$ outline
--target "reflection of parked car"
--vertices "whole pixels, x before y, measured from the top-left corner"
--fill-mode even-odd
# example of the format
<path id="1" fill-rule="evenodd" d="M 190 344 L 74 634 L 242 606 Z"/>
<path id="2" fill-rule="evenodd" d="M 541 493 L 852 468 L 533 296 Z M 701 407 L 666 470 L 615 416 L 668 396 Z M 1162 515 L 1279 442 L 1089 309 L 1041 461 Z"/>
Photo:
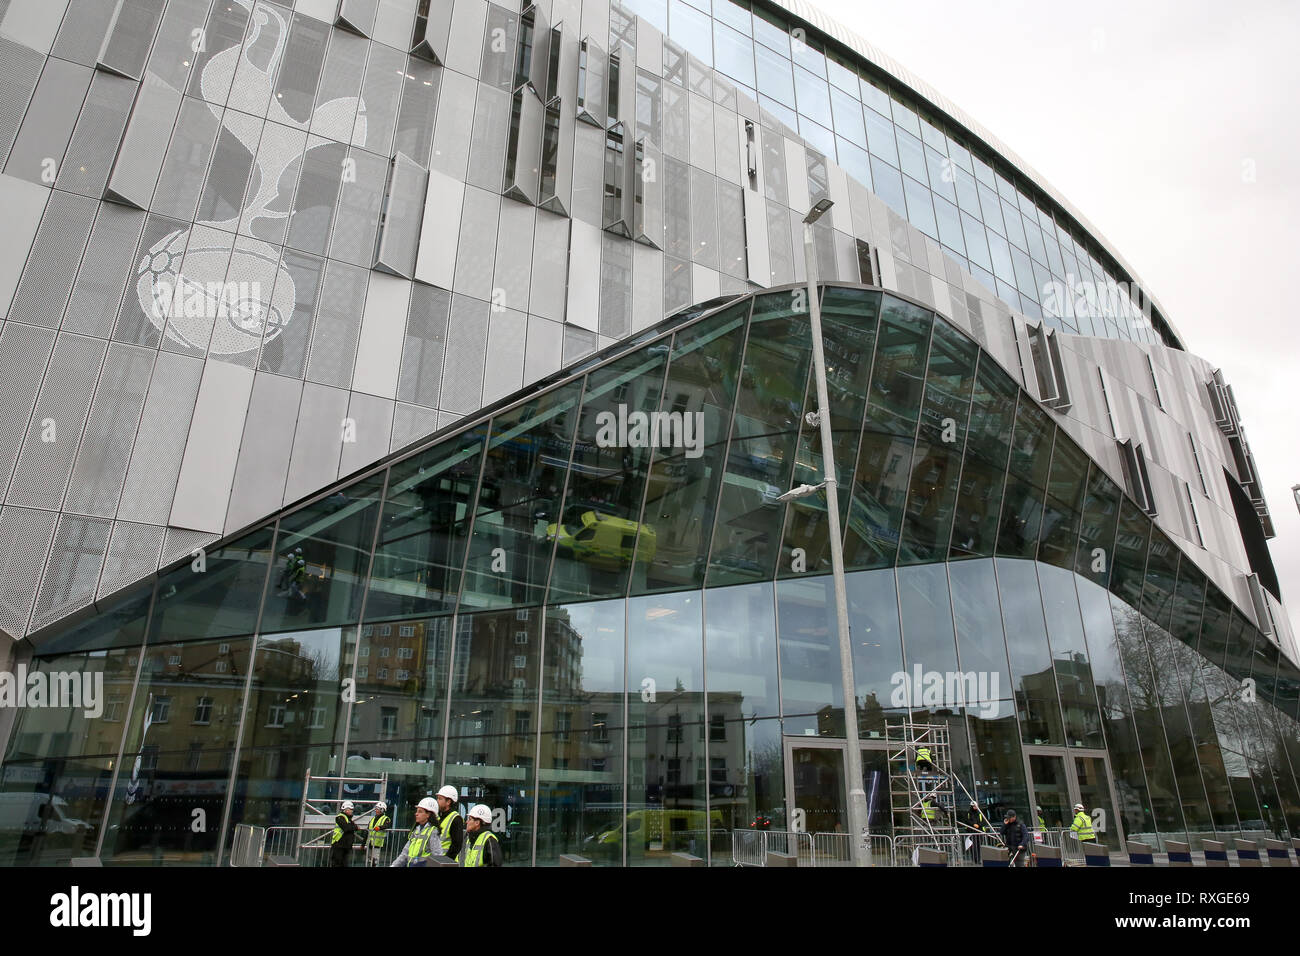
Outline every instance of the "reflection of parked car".
<path id="1" fill-rule="evenodd" d="M 547 540 L 556 539 L 558 548 L 570 551 L 574 559 L 605 569 L 617 569 L 629 565 L 635 556 L 644 562 L 652 561 L 656 548 L 656 532 L 651 528 L 633 521 L 590 510 L 565 523 L 547 525 Z"/>
<path id="2" fill-rule="evenodd" d="M 29 792 L 10 792 L 0 794 L 0 831 L 14 832 L 74 835 L 89 830 L 89 824 L 68 814 L 68 804 L 64 798 L 43 793 Z"/>

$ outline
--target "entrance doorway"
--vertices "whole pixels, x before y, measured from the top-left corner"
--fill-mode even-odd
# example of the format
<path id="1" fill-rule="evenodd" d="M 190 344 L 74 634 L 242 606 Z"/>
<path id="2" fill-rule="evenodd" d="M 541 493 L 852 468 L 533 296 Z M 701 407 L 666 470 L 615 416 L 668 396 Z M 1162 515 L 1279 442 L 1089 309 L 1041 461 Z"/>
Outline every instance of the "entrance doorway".
<path id="1" fill-rule="evenodd" d="M 1024 750 L 1034 804 L 1033 827 L 1049 829 L 1070 828 L 1074 815 L 1073 806 L 1082 803 L 1091 817 L 1098 840 L 1112 847 L 1122 847 L 1124 838 L 1121 822 L 1113 810 L 1116 804 L 1108 759 L 1104 751 L 1026 746 Z"/>

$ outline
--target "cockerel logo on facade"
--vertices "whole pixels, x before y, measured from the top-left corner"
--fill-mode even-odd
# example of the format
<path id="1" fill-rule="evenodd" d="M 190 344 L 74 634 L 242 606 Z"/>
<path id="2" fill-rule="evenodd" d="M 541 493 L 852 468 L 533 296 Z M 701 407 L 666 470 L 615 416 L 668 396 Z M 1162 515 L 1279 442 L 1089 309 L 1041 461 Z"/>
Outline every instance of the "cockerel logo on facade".
<path id="1" fill-rule="evenodd" d="M 280 335 L 291 321 L 296 303 L 294 279 L 280 262 L 280 247 L 249 236 L 255 220 L 287 220 L 296 176 L 284 176 L 304 161 L 310 149 L 260 150 L 256 127 L 231 122 L 222 105 L 237 73 L 242 89 L 253 92 L 269 105 L 266 119 L 290 127 L 302 127 L 304 118 L 290 117 L 272 90 L 285 53 L 289 23 L 287 13 L 269 4 L 232 0 L 252 13 L 245 43 L 213 55 L 202 70 L 200 85 L 207 107 L 213 111 L 225 133 L 234 137 L 254 160 L 248 193 L 238 214 L 221 221 L 206 220 L 163 236 L 143 255 L 137 267 L 137 297 L 144 312 L 167 339 L 186 348 L 204 350 L 217 357 L 253 352 Z M 356 116 L 353 143 L 365 144 L 366 112 L 360 96 L 338 97 L 317 105 L 309 121 L 312 129 L 350 124 Z M 240 235 L 233 249 L 192 235 L 200 225 Z"/>

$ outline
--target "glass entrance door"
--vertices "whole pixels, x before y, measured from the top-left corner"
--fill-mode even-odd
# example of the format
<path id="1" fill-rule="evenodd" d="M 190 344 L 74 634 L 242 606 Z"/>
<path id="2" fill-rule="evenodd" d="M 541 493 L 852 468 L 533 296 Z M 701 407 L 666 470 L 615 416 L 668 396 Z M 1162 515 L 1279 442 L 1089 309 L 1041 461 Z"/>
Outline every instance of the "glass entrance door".
<path id="1" fill-rule="evenodd" d="M 1062 756 L 1043 754 L 1030 754 L 1029 759 L 1035 806 L 1025 821 L 1032 829 L 1060 829 L 1069 826 L 1073 815 L 1072 808 L 1075 802 L 1072 798 L 1070 783 L 1066 770 L 1066 761 Z"/>
<path id="2" fill-rule="evenodd" d="M 841 833 L 847 831 L 847 815 L 845 805 L 844 766 L 843 744 L 836 746 L 791 746 L 789 763 L 792 778 L 790 792 L 793 802 L 792 829 L 800 829 L 808 833 Z"/>
<path id="3" fill-rule="evenodd" d="M 1114 848 L 1123 848 L 1119 831 L 1119 820 L 1115 814 L 1111 796 L 1110 778 L 1105 758 L 1098 756 L 1075 756 L 1073 762 L 1077 784 L 1078 800 L 1092 817 L 1092 824 L 1098 840 Z"/>
<path id="4" fill-rule="evenodd" d="M 1030 813 L 1035 828 L 1058 829 L 1071 827 L 1074 816 L 1074 805 L 1081 803 L 1092 819 L 1094 831 L 1098 840 L 1112 847 L 1122 846 L 1123 836 L 1120 823 L 1114 812 L 1113 782 L 1104 752 L 1029 746 L 1024 748 L 1029 771 L 1034 803 Z"/>

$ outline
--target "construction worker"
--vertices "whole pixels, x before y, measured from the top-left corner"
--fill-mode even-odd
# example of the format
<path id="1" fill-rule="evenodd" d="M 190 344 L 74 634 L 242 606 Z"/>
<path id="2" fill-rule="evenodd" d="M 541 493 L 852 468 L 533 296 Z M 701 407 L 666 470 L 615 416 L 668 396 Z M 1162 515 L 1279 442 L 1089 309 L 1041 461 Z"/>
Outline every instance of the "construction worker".
<path id="1" fill-rule="evenodd" d="M 1009 866 L 1023 867 L 1028 865 L 1030 836 L 1027 828 L 1020 822 L 1014 809 L 1008 809 L 1005 813 L 1000 835 L 1008 853 Z"/>
<path id="2" fill-rule="evenodd" d="M 465 823 L 468 845 L 464 867 L 500 867 L 502 863 L 502 854 L 499 842 L 491 829 L 491 810 L 486 805 L 477 804 L 469 812 Z"/>
<path id="3" fill-rule="evenodd" d="M 437 822 L 443 853 L 452 859 L 459 859 L 464 843 L 465 823 L 456 808 L 459 797 L 457 789 L 450 785 L 444 785 L 437 793 L 436 798 L 439 811 Z"/>
<path id="4" fill-rule="evenodd" d="M 368 866 L 377 866 L 379 859 L 386 844 L 387 831 L 391 823 L 391 819 L 387 813 L 387 804 L 381 800 L 375 804 L 369 824 L 366 854 L 366 862 Z"/>
<path id="5" fill-rule="evenodd" d="M 916 765 L 918 773 L 926 773 L 933 772 L 934 768 L 932 762 L 930 749 L 927 747 L 918 747 L 916 757 Z"/>
<path id="6" fill-rule="evenodd" d="M 1037 828 L 1041 831 L 1046 831 L 1047 827 L 1042 814 L 1042 810 L 1041 806 L 1036 806 L 1036 810 Z"/>
<path id="7" fill-rule="evenodd" d="M 354 805 L 352 801 L 344 801 L 336 818 L 334 827 L 331 833 L 330 844 L 329 867 L 344 867 L 348 865 L 348 857 L 355 841 L 355 835 L 360 827 L 353 821 Z"/>
<path id="8" fill-rule="evenodd" d="M 926 798 L 921 801 L 920 810 L 921 815 L 926 822 L 931 825 L 936 825 L 938 821 L 939 811 L 929 798 Z"/>
<path id="9" fill-rule="evenodd" d="M 1091 818 L 1086 811 L 1083 804 L 1079 803 L 1074 806 L 1075 815 L 1071 827 L 1078 841 L 1094 841 L 1096 838 L 1093 830 Z"/>
<path id="10" fill-rule="evenodd" d="M 390 866 L 395 867 L 422 867 L 428 865 L 431 857 L 443 855 L 437 827 L 434 821 L 438 806 L 433 798 L 425 797 L 418 803 L 414 813 L 416 822 L 402 851 Z"/>

